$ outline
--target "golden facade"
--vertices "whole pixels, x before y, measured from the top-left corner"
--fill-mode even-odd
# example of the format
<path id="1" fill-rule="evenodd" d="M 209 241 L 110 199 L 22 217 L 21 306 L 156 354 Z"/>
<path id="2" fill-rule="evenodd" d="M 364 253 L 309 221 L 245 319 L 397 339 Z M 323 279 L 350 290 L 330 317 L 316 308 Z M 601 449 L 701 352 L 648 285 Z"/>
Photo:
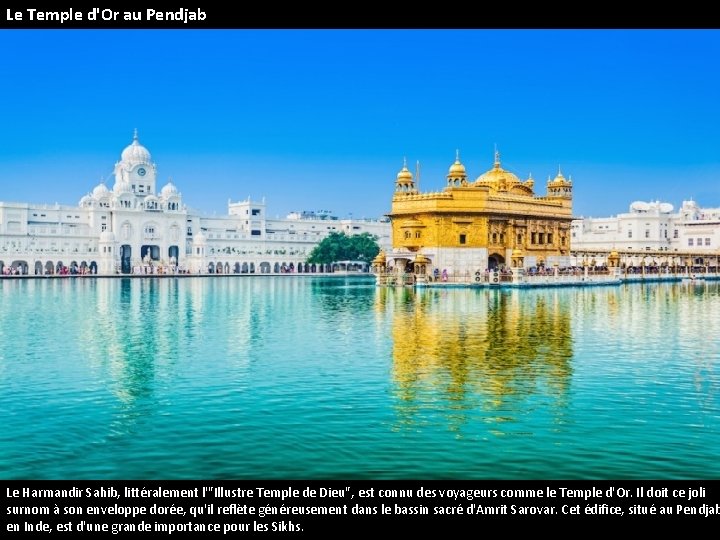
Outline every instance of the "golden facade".
<path id="1" fill-rule="evenodd" d="M 547 195 L 535 196 L 533 176 L 524 181 L 501 166 L 499 153 L 495 152 L 494 166 L 474 181 L 469 180 L 464 166 L 458 156 L 449 169 L 446 188 L 439 192 L 420 193 L 406 163 L 397 176 L 390 214 L 392 225 L 392 253 L 386 255 L 388 267 L 400 267 L 410 272 L 418 255 L 430 262 L 426 264 L 428 273 L 436 269 L 445 269 L 456 276 L 469 275 L 480 270 L 509 267 L 542 266 L 557 258 L 569 255 L 572 212 L 572 182 L 559 172 L 555 178 L 547 181 Z"/>

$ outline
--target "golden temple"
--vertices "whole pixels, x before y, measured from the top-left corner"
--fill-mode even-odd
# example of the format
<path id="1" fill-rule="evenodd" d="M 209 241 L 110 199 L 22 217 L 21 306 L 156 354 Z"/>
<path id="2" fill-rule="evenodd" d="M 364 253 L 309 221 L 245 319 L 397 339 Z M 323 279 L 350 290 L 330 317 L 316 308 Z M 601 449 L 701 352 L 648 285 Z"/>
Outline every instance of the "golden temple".
<path id="1" fill-rule="evenodd" d="M 552 179 L 548 178 L 545 196 L 535 196 L 532 175 L 525 181 L 501 166 L 500 155 L 496 149 L 493 167 L 475 180 L 470 180 L 458 153 L 447 174 L 447 184 L 442 191 L 421 193 L 406 161 L 397 176 L 390 214 L 393 250 L 389 253 L 380 253 L 374 264 L 386 270 L 438 276 L 441 271 L 443 278 L 467 278 L 480 272 L 549 265 L 569 255 L 572 214 L 572 180 L 564 177 L 561 171 Z"/>

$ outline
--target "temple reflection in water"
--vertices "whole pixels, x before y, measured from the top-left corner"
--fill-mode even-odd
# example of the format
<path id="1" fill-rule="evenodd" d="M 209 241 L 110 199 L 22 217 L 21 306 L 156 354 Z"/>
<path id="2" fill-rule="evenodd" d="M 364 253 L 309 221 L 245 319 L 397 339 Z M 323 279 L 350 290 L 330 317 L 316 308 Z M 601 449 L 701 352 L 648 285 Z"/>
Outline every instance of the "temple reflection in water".
<path id="1" fill-rule="evenodd" d="M 499 423 L 513 420 L 520 410 L 525 410 L 530 400 L 538 400 L 542 406 L 560 410 L 564 407 L 571 375 L 573 350 L 569 296 L 546 291 L 480 290 L 473 292 L 453 290 L 378 288 L 376 300 L 377 309 L 392 315 L 393 378 L 399 406 L 400 424 L 432 423 L 429 417 L 440 413 L 454 430 L 472 418 Z"/>

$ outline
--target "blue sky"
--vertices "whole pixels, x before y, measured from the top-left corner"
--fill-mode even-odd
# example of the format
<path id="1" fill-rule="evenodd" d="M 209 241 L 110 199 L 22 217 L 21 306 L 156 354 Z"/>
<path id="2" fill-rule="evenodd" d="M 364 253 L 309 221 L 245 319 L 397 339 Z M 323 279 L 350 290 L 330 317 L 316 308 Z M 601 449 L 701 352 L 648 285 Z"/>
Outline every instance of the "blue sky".
<path id="1" fill-rule="evenodd" d="M 605 216 L 625 212 L 632 201 L 657 199 L 675 204 L 692 197 L 704 206 L 720 207 L 720 30 L 154 30 L 130 30 L 0 30 L 0 201 L 74 204 L 104 178 L 108 180 L 123 148 L 131 141 L 134 127 L 158 166 L 160 188 L 171 176 L 189 206 L 210 213 L 224 213 L 228 200 L 265 197 L 270 216 L 303 209 L 329 209 L 341 217 L 378 217 L 389 211 L 395 177 L 406 156 L 412 169 L 421 161 L 420 190 L 441 190 L 457 148 L 472 180 L 491 167 L 496 144 L 504 167 L 524 179 L 532 172 L 538 194 L 545 194 L 544 181 L 560 168 L 574 180 L 574 215 Z"/>

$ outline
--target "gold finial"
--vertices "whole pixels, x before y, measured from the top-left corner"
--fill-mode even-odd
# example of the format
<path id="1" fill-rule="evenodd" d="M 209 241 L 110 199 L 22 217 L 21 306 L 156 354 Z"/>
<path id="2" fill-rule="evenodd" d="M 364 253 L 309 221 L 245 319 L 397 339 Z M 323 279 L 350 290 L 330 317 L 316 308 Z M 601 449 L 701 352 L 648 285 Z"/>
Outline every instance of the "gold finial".
<path id="1" fill-rule="evenodd" d="M 459 149 L 456 149 L 456 161 L 460 162 L 458 161 L 460 160 L 459 158 Z"/>
<path id="2" fill-rule="evenodd" d="M 404 157 L 404 161 L 403 168 L 407 168 L 407 159 L 408 158 Z"/>
<path id="3" fill-rule="evenodd" d="M 494 164 L 496 168 L 499 168 L 500 166 L 500 154 L 497 148 L 497 144 L 495 144 L 494 159 Z"/>

